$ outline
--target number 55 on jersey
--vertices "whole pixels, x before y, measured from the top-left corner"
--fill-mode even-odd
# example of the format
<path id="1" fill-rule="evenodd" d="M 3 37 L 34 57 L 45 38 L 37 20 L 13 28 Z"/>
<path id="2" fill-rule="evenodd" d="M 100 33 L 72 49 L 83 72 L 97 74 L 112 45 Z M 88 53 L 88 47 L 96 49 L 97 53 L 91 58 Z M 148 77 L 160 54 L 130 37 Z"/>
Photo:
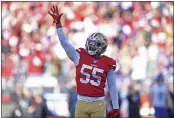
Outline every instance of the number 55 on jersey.
<path id="1" fill-rule="evenodd" d="M 102 57 L 97 59 L 93 56 L 89 55 L 83 48 L 76 49 L 80 56 L 79 63 L 76 67 L 76 76 L 77 88 L 77 92 L 81 94 L 80 95 L 95 97 L 105 96 L 104 95 L 104 90 L 106 79 L 107 78 L 106 75 L 108 74 L 106 74 L 110 69 L 114 69 L 114 71 L 116 67 L 116 63 L 113 59 L 106 56 L 102 56 Z"/>

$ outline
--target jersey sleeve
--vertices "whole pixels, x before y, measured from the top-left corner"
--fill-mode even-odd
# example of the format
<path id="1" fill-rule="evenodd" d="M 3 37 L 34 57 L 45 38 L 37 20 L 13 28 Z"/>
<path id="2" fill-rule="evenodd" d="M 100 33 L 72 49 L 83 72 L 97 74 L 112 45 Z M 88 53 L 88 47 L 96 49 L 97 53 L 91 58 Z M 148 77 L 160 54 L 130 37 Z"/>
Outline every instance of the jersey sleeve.
<path id="1" fill-rule="evenodd" d="M 82 48 L 77 48 L 76 50 L 80 55 L 82 51 Z"/>
<path id="2" fill-rule="evenodd" d="M 81 55 L 82 54 L 86 51 L 85 50 L 84 48 L 77 48 L 76 51 L 77 52 Z"/>
<path id="3" fill-rule="evenodd" d="M 82 59 L 84 50 L 83 48 L 77 48 L 76 51 L 78 53 L 79 57 L 79 64 L 81 59 Z M 77 63 L 76 67 L 78 65 Z"/>
<path id="4" fill-rule="evenodd" d="M 109 70 L 113 69 L 115 72 L 116 68 L 117 64 L 116 66 L 116 61 L 114 59 L 110 58 L 109 58 L 108 62 Z"/>

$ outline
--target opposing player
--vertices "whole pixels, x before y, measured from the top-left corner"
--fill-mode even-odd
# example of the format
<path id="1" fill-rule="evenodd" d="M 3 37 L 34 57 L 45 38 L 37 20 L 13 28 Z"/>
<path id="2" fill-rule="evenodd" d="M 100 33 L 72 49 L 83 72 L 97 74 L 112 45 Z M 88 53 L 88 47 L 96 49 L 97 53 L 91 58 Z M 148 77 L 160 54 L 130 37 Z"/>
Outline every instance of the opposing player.
<path id="1" fill-rule="evenodd" d="M 102 117 L 106 117 L 106 107 L 104 101 L 105 96 L 104 94 L 104 90 L 106 79 L 109 87 L 109 91 L 111 96 L 113 109 L 109 114 L 111 118 L 115 118 L 118 114 L 118 108 L 119 110 L 118 101 L 118 95 L 116 89 L 116 81 L 115 77 L 114 72 L 116 68 L 116 61 L 115 61 L 111 58 L 102 55 L 105 51 L 107 47 L 107 40 L 105 36 L 101 33 L 93 33 L 88 39 L 87 37 L 86 45 L 85 43 L 86 48 L 80 48 L 76 50 L 74 48 L 68 41 L 66 36 L 63 30 L 60 19 L 63 14 L 63 13 L 60 14 L 57 6 L 53 6 L 48 13 L 52 16 L 53 20 L 53 24 L 54 22 L 56 24 L 58 36 L 61 44 L 65 51 L 67 55 L 74 63 L 76 67 L 76 83 L 77 87 L 78 99 L 75 112 L 75 116 L 76 118 L 81 117 L 96 117 L 100 118 Z"/>

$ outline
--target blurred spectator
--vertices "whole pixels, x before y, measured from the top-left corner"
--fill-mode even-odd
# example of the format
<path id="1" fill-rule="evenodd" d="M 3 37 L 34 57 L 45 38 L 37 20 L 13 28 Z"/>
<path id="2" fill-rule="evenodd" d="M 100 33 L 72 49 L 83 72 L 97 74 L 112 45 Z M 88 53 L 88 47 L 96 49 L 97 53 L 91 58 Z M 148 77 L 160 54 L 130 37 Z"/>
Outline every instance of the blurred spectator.
<path id="1" fill-rule="evenodd" d="M 136 85 L 133 84 L 129 85 L 129 89 L 128 87 L 129 92 L 127 97 L 129 104 L 129 118 L 140 118 L 139 109 L 140 111 L 140 98 L 139 93 L 136 89 L 135 91 L 135 86 Z"/>
<path id="2" fill-rule="evenodd" d="M 48 75 L 55 76 L 56 77 L 60 75 L 61 71 L 61 69 L 60 65 L 61 67 L 60 63 L 61 63 L 59 58 L 57 57 L 53 51 L 54 50 L 50 50 L 49 53 L 47 53 L 45 57 L 46 57 L 45 66 L 44 64 L 45 73 L 50 74 Z"/>
<path id="3" fill-rule="evenodd" d="M 22 112 L 20 108 L 18 107 L 17 106 L 14 110 L 13 112 L 12 110 L 11 117 L 9 118 L 21 118 L 22 116 Z"/>
<path id="4" fill-rule="evenodd" d="M 13 117 L 30 117 L 30 115 L 29 115 L 27 110 L 30 105 L 32 101 L 32 98 L 30 90 L 27 88 L 21 88 L 17 86 L 16 85 L 15 92 L 16 93 L 11 94 L 12 96 L 12 101 L 15 102 L 16 107 L 15 108 L 12 114 Z"/>
<path id="5" fill-rule="evenodd" d="M 41 93 L 37 93 L 34 97 L 34 98 L 31 105 L 28 107 L 28 112 L 32 115 L 29 117 L 31 117 L 46 118 L 47 114 L 47 106 L 45 102 L 40 94 Z"/>
<path id="6" fill-rule="evenodd" d="M 164 82 L 164 76 L 161 74 L 160 74 L 156 77 L 156 81 L 151 87 L 150 92 L 150 96 L 152 104 L 155 110 L 155 117 L 158 118 L 168 118 L 167 107 L 168 107 L 167 104 L 168 88 L 168 87 Z"/>
<path id="7" fill-rule="evenodd" d="M 147 72 L 147 78 L 154 78 L 157 74 L 159 71 L 158 63 L 159 51 L 160 50 L 156 43 L 152 42 L 148 47 L 148 57 Z"/>
<path id="8" fill-rule="evenodd" d="M 168 102 L 168 116 L 169 118 L 173 118 L 174 116 L 174 92 L 173 88 L 174 90 L 173 86 L 173 82 L 171 83 L 169 83 L 169 92 L 167 100 Z"/>
<path id="9" fill-rule="evenodd" d="M 28 108 L 31 104 L 32 102 L 32 98 L 31 91 L 27 88 L 23 88 L 22 91 L 23 95 L 23 99 L 21 100 L 19 104 L 22 111 L 22 117 L 30 117 L 30 114 L 28 112 Z"/>
<path id="10" fill-rule="evenodd" d="M 5 79 L 10 79 L 11 76 L 13 76 L 13 71 L 14 65 L 13 61 L 11 57 L 11 54 L 5 54 L 2 62 L 2 77 L 7 78 Z"/>
<path id="11" fill-rule="evenodd" d="M 20 104 L 20 102 L 23 98 L 22 89 L 20 87 L 16 86 L 15 91 L 16 92 L 12 94 L 12 102 L 13 100 L 16 104 Z"/>
<path id="12" fill-rule="evenodd" d="M 22 89 L 20 87 L 16 86 L 15 91 L 15 92 L 11 94 L 12 98 L 12 101 L 14 101 L 16 106 L 12 113 L 12 118 L 20 118 L 22 115 L 22 109 L 20 105 L 20 104 L 23 99 Z"/>

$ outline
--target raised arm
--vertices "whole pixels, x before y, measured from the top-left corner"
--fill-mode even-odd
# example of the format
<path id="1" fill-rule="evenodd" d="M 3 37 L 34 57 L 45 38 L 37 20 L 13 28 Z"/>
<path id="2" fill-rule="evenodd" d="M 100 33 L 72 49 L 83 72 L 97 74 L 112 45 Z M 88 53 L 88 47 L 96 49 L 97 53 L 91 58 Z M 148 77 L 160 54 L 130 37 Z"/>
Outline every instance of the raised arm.
<path id="1" fill-rule="evenodd" d="M 50 8 L 51 12 L 49 10 L 48 13 L 52 16 L 53 20 L 53 23 L 56 23 L 56 25 L 58 36 L 59 39 L 61 44 L 65 51 L 68 57 L 73 61 L 76 66 L 78 65 L 80 56 L 79 55 L 76 51 L 74 47 L 69 43 L 65 33 L 64 33 L 61 22 L 60 20 L 62 15 L 63 15 L 63 13 L 59 14 L 58 7 L 56 6 L 52 6 L 54 7 Z"/>
<path id="2" fill-rule="evenodd" d="M 63 28 L 58 28 L 57 26 L 57 31 L 60 42 L 66 53 L 69 58 L 73 61 L 76 66 L 78 65 L 80 56 L 79 57 L 79 53 L 77 53 L 74 47 L 69 43 L 65 34 L 63 30 Z"/>

